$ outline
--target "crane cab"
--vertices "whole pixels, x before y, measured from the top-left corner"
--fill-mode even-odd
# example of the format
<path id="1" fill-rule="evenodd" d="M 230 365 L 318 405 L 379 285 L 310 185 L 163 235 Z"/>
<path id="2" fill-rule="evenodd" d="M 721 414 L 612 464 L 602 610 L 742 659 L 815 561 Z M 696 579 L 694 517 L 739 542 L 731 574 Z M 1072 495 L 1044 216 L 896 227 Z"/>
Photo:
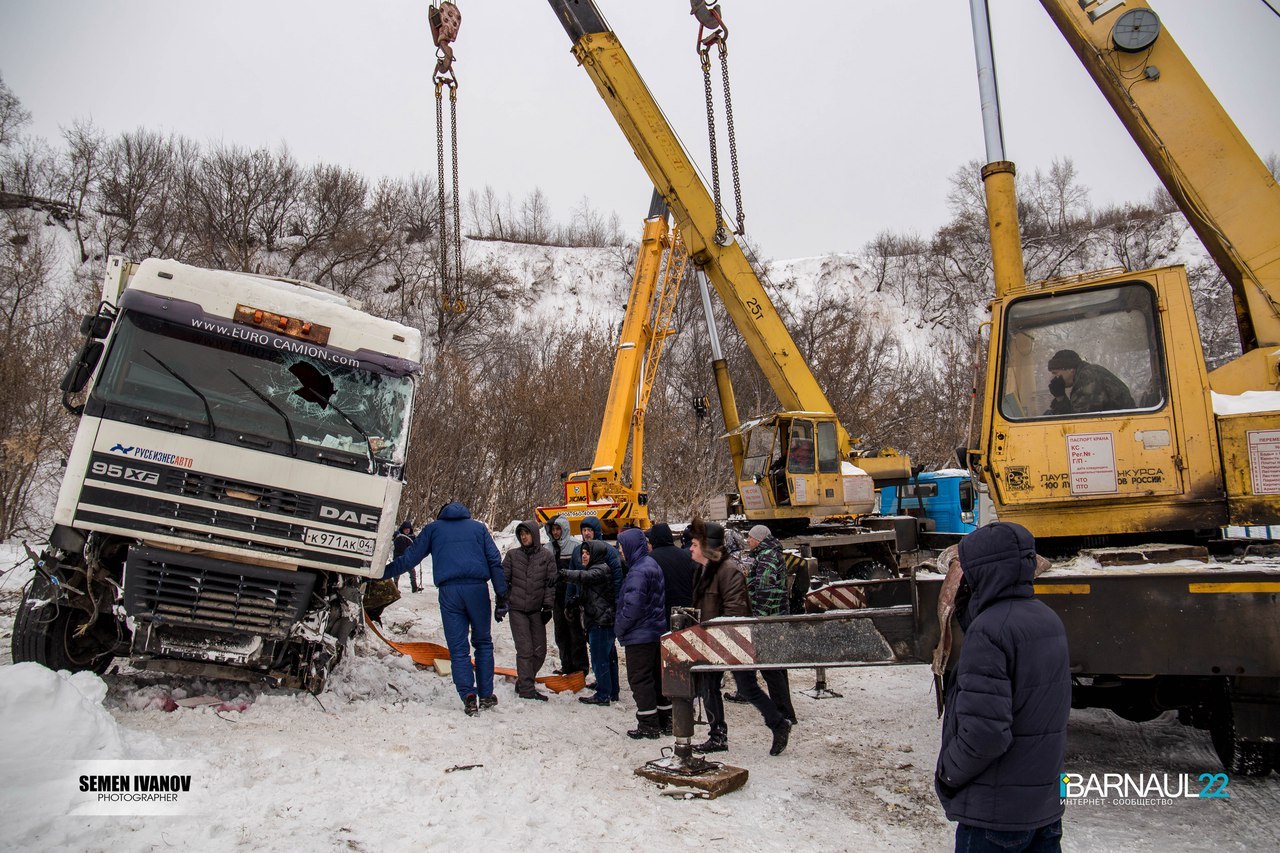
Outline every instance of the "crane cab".
<path id="1" fill-rule="evenodd" d="M 1038 283 L 993 304 L 992 368 L 988 373 L 986 454 L 982 468 L 1002 518 L 1024 524 L 1038 536 L 1077 536 L 1217 528 L 1228 522 L 1220 452 L 1207 375 L 1185 271 L 1182 266 Z"/>
<path id="2" fill-rule="evenodd" d="M 743 454 L 737 477 L 742 507 L 748 518 L 805 520 L 819 517 L 863 515 L 874 510 L 875 500 L 873 476 L 847 458 L 841 447 L 839 421 L 833 413 L 807 412 L 783 412 L 747 421 L 726 435 L 731 441 L 736 438 L 742 442 Z"/>

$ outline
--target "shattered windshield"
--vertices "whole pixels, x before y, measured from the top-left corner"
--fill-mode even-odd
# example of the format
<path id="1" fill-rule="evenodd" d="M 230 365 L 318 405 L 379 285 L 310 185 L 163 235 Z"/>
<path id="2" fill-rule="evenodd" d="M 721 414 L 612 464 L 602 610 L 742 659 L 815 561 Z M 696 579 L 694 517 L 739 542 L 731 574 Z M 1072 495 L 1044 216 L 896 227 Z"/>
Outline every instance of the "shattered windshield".
<path id="1" fill-rule="evenodd" d="M 219 441 L 298 455 L 299 450 L 327 449 L 390 463 L 402 463 L 405 431 L 413 390 L 411 378 L 346 366 L 252 342 L 229 338 L 143 314 L 124 312 L 91 399 L 114 409 L 145 413 L 145 423 Z"/>

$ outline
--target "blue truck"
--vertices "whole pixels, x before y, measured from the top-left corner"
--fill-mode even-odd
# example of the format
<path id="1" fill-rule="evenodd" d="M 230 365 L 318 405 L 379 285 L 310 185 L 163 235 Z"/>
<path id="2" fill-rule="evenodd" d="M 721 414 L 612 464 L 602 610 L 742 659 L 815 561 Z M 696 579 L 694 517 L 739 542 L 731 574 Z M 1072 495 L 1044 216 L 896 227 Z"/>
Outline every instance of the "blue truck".
<path id="1" fill-rule="evenodd" d="M 964 534 L 993 519 L 989 506 L 984 506 L 983 496 L 968 471 L 957 469 L 945 469 L 931 472 L 921 472 L 911 478 L 908 484 L 901 486 L 885 486 L 880 491 L 879 513 L 883 515 L 910 515 L 924 518 L 933 522 L 932 532 Z"/>

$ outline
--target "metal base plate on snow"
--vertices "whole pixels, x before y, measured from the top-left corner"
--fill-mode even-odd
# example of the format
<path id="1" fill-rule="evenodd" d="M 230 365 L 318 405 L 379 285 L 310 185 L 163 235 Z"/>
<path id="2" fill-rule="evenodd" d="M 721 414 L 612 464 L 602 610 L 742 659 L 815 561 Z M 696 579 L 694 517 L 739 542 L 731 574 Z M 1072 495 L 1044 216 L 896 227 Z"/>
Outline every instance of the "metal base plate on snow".
<path id="1" fill-rule="evenodd" d="M 799 691 L 801 695 L 818 700 L 825 699 L 843 698 L 843 694 L 829 689 L 824 686 L 815 685 L 815 687 L 811 689 Z"/>
<path id="2" fill-rule="evenodd" d="M 686 763 L 674 757 L 666 758 L 648 762 L 634 771 L 636 775 L 661 784 L 676 786 L 693 797 L 704 799 L 712 799 L 739 789 L 745 785 L 749 775 L 747 770 L 695 757 Z"/>

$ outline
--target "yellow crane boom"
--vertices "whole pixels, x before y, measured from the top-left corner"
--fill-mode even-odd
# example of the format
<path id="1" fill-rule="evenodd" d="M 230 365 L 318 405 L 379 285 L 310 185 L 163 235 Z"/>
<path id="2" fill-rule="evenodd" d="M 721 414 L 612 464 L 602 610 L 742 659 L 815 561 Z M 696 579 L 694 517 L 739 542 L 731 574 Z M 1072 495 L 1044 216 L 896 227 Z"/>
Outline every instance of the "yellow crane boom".
<path id="1" fill-rule="evenodd" d="M 737 484 L 747 518 L 807 520 L 814 516 L 863 514 L 874 507 L 872 477 L 901 481 L 910 476 L 910 459 L 896 455 L 855 459 L 850 438 L 737 241 L 730 237 L 716 241 L 721 224 L 712 195 L 620 42 L 591 0 L 549 0 L 573 42 L 573 54 L 589 75 L 657 191 L 664 197 L 698 270 L 705 273 L 781 405 L 780 413 L 740 424 L 723 359 L 714 365 Z"/>
<path id="2" fill-rule="evenodd" d="M 675 333 L 670 321 L 689 259 L 679 228 L 669 228 L 667 206 L 656 191 L 644 226 L 615 357 L 609 392 L 591 468 L 570 473 L 564 481 L 564 504 L 537 508 L 536 516 L 543 525 L 562 513 L 576 532 L 585 516 L 598 517 L 606 534 L 627 526 L 647 528 L 650 523 L 643 477 L 644 416 L 667 338 Z M 629 444 L 631 453 L 629 481 L 622 476 Z"/>

